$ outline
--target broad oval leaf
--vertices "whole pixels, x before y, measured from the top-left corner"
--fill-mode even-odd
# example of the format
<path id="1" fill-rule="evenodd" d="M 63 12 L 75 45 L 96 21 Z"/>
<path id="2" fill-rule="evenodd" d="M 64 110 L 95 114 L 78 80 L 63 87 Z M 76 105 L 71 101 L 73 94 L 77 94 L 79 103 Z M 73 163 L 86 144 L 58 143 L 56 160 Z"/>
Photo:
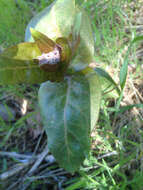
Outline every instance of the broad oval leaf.
<path id="1" fill-rule="evenodd" d="M 71 33 L 74 26 L 74 24 L 78 24 L 79 22 L 80 28 L 80 42 L 76 51 L 76 54 L 71 62 L 71 67 L 76 69 L 77 66 L 79 71 L 80 70 L 84 68 L 92 61 L 94 53 L 94 39 L 92 33 L 91 24 L 89 19 L 86 13 L 83 9 L 79 8 L 78 5 L 75 4 L 75 0 L 57 0 L 50 6 L 45 9 L 33 18 L 28 25 L 26 30 L 25 39 L 27 41 L 32 41 L 32 37 L 30 31 L 31 27 L 43 33 L 51 39 L 54 40 L 58 38 L 63 37 L 68 38 Z M 76 26 L 75 31 L 79 30 L 78 26 Z M 77 22 L 74 20 L 78 19 Z M 81 15 L 82 16 L 77 16 L 77 15 Z"/>
<path id="2" fill-rule="evenodd" d="M 4 50 L 0 55 L 0 57 L 4 57 L 10 59 L 20 60 L 24 61 L 28 61 L 32 60 L 38 56 L 42 54 L 41 53 L 36 43 L 28 42 L 23 42 L 25 43 L 21 43 L 17 45 L 15 45 Z"/>
<path id="3" fill-rule="evenodd" d="M 63 80 L 65 68 L 61 67 L 63 66 L 54 69 L 54 72 L 50 72 L 50 68 L 47 72 L 47 70 L 42 70 L 39 65 L 40 64 L 36 62 L 35 58 L 36 58 L 41 55 L 41 52 L 37 46 L 36 43 L 30 42 L 24 42 L 26 43 L 21 43 L 19 44 L 6 49 L 0 55 L 0 84 L 9 84 L 28 83 L 33 84 L 40 83 L 44 82 L 48 80 L 55 81 L 61 81 Z"/>
<path id="4" fill-rule="evenodd" d="M 77 171 L 86 156 L 88 155 L 90 147 L 90 92 L 88 80 L 84 76 L 78 75 L 67 77 L 63 82 L 57 83 L 53 83 L 49 81 L 42 84 L 39 91 L 39 103 L 41 112 L 43 119 L 45 130 L 47 134 L 48 138 L 48 142 L 49 148 L 52 153 L 60 165 L 62 167 L 71 172 Z"/>
<path id="5" fill-rule="evenodd" d="M 33 84 L 40 83 L 44 82 L 48 80 L 55 81 L 62 81 L 63 79 L 63 75 L 61 70 L 61 72 L 55 71 L 57 72 L 51 72 L 43 71 L 43 70 L 39 68 L 39 66 L 32 61 L 25 61 L 13 59 L 11 59 L 4 57 L 0 57 L 0 84 L 2 85 L 13 84 L 28 83 Z"/>
<path id="6" fill-rule="evenodd" d="M 50 38 L 51 39 L 55 40 L 60 37 L 68 37 L 71 31 L 71 26 L 73 25 L 75 14 L 75 0 L 56 0 L 55 2 L 48 7 L 46 8 L 34 17 L 33 18 L 28 25 L 26 29 L 25 40 L 28 41 L 32 41 L 32 37 L 30 32 L 30 28 L 33 28 L 44 34 Z"/>

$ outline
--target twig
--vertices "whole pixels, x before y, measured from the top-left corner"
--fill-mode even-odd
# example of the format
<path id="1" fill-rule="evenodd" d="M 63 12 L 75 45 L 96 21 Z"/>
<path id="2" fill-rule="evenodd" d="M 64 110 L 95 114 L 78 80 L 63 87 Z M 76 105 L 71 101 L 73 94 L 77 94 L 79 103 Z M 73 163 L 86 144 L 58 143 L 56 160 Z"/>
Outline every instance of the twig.
<path id="1" fill-rule="evenodd" d="M 6 156 L 19 159 L 27 159 L 27 162 L 26 162 L 22 164 L 17 164 L 11 169 L 5 172 L 0 175 L 0 180 L 4 180 L 18 173 L 22 170 L 27 167 L 34 162 L 37 157 L 37 160 L 36 161 L 28 173 L 28 175 L 32 175 L 44 159 L 48 153 L 49 151 L 48 146 L 46 146 L 46 147 L 42 153 L 36 156 L 32 156 L 21 154 L 19 154 L 15 152 L 6 152 L 2 151 L 0 152 L 0 156 Z"/>
<path id="2" fill-rule="evenodd" d="M 23 190 L 26 190 L 30 185 L 32 181 L 27 182 L 26 184 L 22 184 L 24 185 L 19 189 Z"/>
<path id="3" fill-rule="evenodd" d="M 29 171 L 28 174 L 28 175 L 32 175 L 36 170 L 41 163 L 49 152 L 48 146 L 46 146 L 46 147 L 42 153 L 38 155 L 38 159 L 37 160 Z"/>
<path id="4" fill-rule="evenodd" d="M 17 181 L 13 183 L 12 182 L 12 186 L 11 184 L 7 189 L 8 190 L 13 190 L 15 186 L 18 186 L 18 184 L 21 180 L 22 179 L 17 179 Z M 16 190 L 16 189 L 15 188 L 15 190 Z"/>
<path id="5" fill-rule="evenodd" d="M 18 173 L 22 170 L 27 167 L 35 161 L 33 160 L 29 160 L 29 162 L 21 164 L 17 164 L 11 169 L 5 172 L 0 175 L 0 180 L 5 180 L 10 177 Z"/>
<path id="6" fill-rule="evenodd" d="M 31 175 L 32 177 L 32 174 L 36 171 L 38 167 L 45 158 L 49 152 L 48 146 L 47 144 L 44 150 L 41 154 L 39 154 L 37 159 L 35 163 L 34 163 L 32 167 L 28 172 L 24 178 L 23 181 L 24 182 L 27 178 L 28 180 Z M 22 190 L 26 190 L 29 186 L 31 184 L 32 180 L 29 181 L 29 182 L 25 184 L 23 183 L 24 185 L 23 186 L 21 189 Z"/>
<path id="7" fill-rule="evenodd" d="M 37 151 L 38 150 L 40 143 L 44 133 L 44 130 L 42 130 L 41 134 L 36 145 L 34 152 L 35 155 Z"/>
<path id="8" fill-rule="evenodd" d="M 101 159 L 115 155 L 117 155 L 119 154 L 115 151 L 111 152 L 109 152 L 103 155 L 98 157 L 97 160 Z"/>
<path id="9" fill-rule="evenodd" d="M 19 154 L 15 152 L 10 152 L 0 151 L 0 156 L 6 156 L 18 159 L 28 159 L 37 158 L 37 156 L 30 155 L 20 154 Z"/>

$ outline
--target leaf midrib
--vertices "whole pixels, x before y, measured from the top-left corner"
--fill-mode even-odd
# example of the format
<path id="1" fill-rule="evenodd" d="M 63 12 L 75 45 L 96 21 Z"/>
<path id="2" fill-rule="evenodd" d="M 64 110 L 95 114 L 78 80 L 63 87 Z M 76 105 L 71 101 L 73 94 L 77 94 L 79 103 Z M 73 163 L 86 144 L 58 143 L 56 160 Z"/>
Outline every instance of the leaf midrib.
<path id="1" fill-rule="evenodd" d="M 67 132 L 68 134 L 67 129 L 67 125 L 68 127 L 66 116 L 66 112 L 68 105 L 70 95 L 71 87 L 71 78 L 68 78 L 67 81 L 67 89 L 66 98 L 64 110 L 64 134 L 65 144 L 67 148 L 68 159 L 69 161 L 70 156 L 70 152 L 71 152 L 68 145 L 68 137 Z"/>

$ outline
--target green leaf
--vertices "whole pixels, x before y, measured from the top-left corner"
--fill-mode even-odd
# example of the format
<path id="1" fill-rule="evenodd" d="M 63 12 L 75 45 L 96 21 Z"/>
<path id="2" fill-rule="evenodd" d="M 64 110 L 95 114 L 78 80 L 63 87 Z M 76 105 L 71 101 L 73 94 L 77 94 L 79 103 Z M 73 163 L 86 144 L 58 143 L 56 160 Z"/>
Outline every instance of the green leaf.
<path id="1" fill-rule="evenodd" d="M 84 76 L 78 75 L 73 76 L 66 77 L 63 82 L 57 83 L 53 83 L 49 81 L 41 85 L 39 92 L 39 103 L 41 112 L 43 119 L 44 125 L 48 138 L 48 142 L 49 148 L 52 153 L 60 165 L 62 167 L 71 172 L 77 171 L 86 156 L 88 155 L 90 147 L 90 92 L 88 80 Z"/>
<path id="2" fill-rule="evenodd" d="M 80 30 L 80 42 L 76 51 L 76 54 L 71 62 L 70 67 L 70 68 L 74 68 L 76 70 L 81 70 L 86 67 L 87 67 L 87 65 L 93 61 L 94 57 L 94 41 L 92 29 L 90 20 L 88 16 L 84 10 L 78 7 L 77 8 L 77 13 L 82 13 L 82 16 Z"/>
<path id="3" fill-rule="evenodd" d="M 100 79 L 96 72 L 92 68 L 88 67 L 81 71 L 85 76 L 89 83 L 90 89 L 90 111 L 91 115 L 90 113 L 91 119 L 90 118 L 91 122 L 91 131 L 93 130 L 97 121 L 99 113 L 101 98 L 101 90 L 102 92 L 101 86 L 102 88 L 101 84 Z"/>
<path id="4" fill-rule="evenodd" d="M 40 32 L 37 31 L 31 28 L 30 27 L 31 34 L 33 38 L 35 41 L 35 42 L 39 48 L 42 53 L 47 53 L 53 51 L 56 45 L 57 44 L 45 35 Z"/>
<path id="5" fill-rule="evenodd" d="M 61 62 L 65 62 L 69 64 L 71 56 L 71 50 L 69 46 L 68 42 L 66 38 L 58 38 L 56 41 L 57 44 L 60 45 L 61 49 Z"/>
<path id="6" fill-rule="evenodd" d="M 0 57 L 3 57 L 4 58 L 17 60 L 28 61 L 32 60 L 38 56 L 42 54 L 41 53 L 38 47 L 37 47 L 36 43 L 24 42 L 26 43 L 21 43 L 19 44 L 6 49 L 0 54 Z"/>
<path id="7" fill-rule="evenodd" d="M 58 38 L 63 37 L 68 39 L 68 38 L 71 33 L 75 23 L 76 18 L 78 17 L 77 22 L 77 26 L 79 23 L 79 28 L 76 26 L 76 31 L 80 30 L 80 42 L 76 51 L 76 53 L 70 64 L 70 67 L 76 69 L 77 66 L 80 70 L 82 69 L 88 65 L 93 59 L 94 53 L 94 40 L 92 32 L 91 24 L 89 19 L 88 16 L 84 10 L 79 8 L 78 5 L 75 5 L 75 0 L 57 0 L 50 6 L 46 8 L 32 19 L 28 25 L 26 30 L 25 39 L 27 41 L 32 41 L 32 37 L 30 32 L 30 28 L 33 28 L 44 34 L 54 41 Z M 82 14 L 82 20 L 80 15 L 80 14 Z"/>
<path id="8" fill-rule="evenodd" d="M 90 118 L 91 122 L 91 131 L 93 130 L 96 124 L 98 118 L 100 106 L 101 100 L 101 84 L 98 76 L 94 71 L 93 69 L 90 73 L 86 74 L 86 78 L 88 79 L 90 88 L 90 112 L 91 114 L 90 113 L 91 120 Z"/>
<path id="9" fill-rule="evenodd" d="M 28 42 L 24 42 L 26 43 L 21 43 L 19 44 L 6 49 L 0 55 L 0 84 L 11 84 L 28 83 L 33 84 L 40 83 L 44 82 L 48 80 L 55 81 L 59 81 L 63 80 L 64 74 L 64 69 L 63 67 L 57 68 L 54 72 L 50 72 L 42 70 L 34 59 L 41 55 L 41 53 L 39 49 L 36 44 L 37 43 Z"/>
<path id="10" fill-rule="evenodd" d="M 125 86 L 127 76 L 128 68 L 128 61 L 129 49 L 127 53 L 127 54 L 124 60 L 124 62 L 120 70 L 120 86 L 122 90 Z"/>
<path id="11" fill-rule="evenodd" d="M 32 39 L 31 33 L 30 32 L 30 28 L 33 28 L 38 31 L 41 32 L 50 38 L 54 40 L 60 37 L 68 37 L 71 31 L 71 26 L 73 25 L 75 14 L 75 0 L 57 0 L 50 6 L 46 8 L 33 18 L 28 25 L 26 30 L 25 39 L 27 41 L 31 41 Z"/>
<path id="12" fill-rule="evenodd" d="M 63 80 L 63 77 L 62 72 L 58 71 L 54 72 L 46 72 L 39 68 L 39 66 L 32 61 L 22 61 L 14 59 L 10 59 L 5 57 L 0 57 L 0 83 L 1 85 L 10 84 L 30 83 L 31 84 L 41 83 L 46 81 L 48 80 L 55 81 L 59 81 Z"/>
<path id="13" fill-rule="evenodd" d="M 121 113 L 122 113 L 135 107 L 138 108 L 142 108 L 143 110 L 143 104 L 130 104 L 132 105 L 124 106 L 120 107 L 118 112 Z"/>
<path id="14" fill-rule="evenodd" d="M 94 67 L 94 69 L 97 74 L 98 75 L 106 79 L 113 85 L 116 90 L 119 96 L 120 94 L 121 93 L 119 88 L 118 87 L 116 83 L 112 78 L 106 71 L 101 68 L 96 67 L 95 69 Z"/>
<path id="15" fill-rule="evenodd" d="M 68 38 L 68 41 L 70 45 L 72 52 L 72 56 L 74 59 L 74 55 L 75 56 L 79 46 L 80 42 L 80 34 L 82 19 L 82 13 L 80 12 L 76 14 L 74 24 L 72 28 L 71 33 Z"/>
<path id="16" fill-rule="evenodd" d="M 138 36 L 134 38 L 134 39 L 131 43 L 133 44 L 140 41 L 143 41 L 143 35 L 139 36 Z"/>
<path id="17" fill-rule="evenodd" d="M 73 28 L 73 38 L 76 39 L 77 39 L 80 34 L 81 25 L 82 21 L 82 13 L 80 12 L 76 14 Z"/>

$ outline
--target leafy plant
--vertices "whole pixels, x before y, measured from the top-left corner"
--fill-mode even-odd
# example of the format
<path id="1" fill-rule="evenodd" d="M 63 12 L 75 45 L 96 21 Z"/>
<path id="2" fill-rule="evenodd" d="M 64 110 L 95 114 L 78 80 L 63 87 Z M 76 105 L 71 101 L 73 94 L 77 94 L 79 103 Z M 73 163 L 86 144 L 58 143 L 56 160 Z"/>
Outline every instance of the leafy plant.
<path id="1" fill-rule="evenodd" d="M 85 11 L 75 4 L 75 0 L 57 0 L 52 4 L 31 20 L 27 27 L 25 37 L 26 42 L 18 44 L 3 51 L 0 55 L 0 84 L 35 83 L 42 83 L 39 92 L 39 104 L 46 133 L 48 137 L 48 144 L 50 150 L 60 165 L 62 167 L 71 172 L 78 170 L 84 159 L 87 157 L 90 150 L 90 132 L 94 127 L 97 120 L 100 103 L 101 93 L 101 87 L 99 78 L 95 71 L 88 67 L 88 64 L 93 60 L 94 52 L 94 40 L 92 35 L 92 31 L 89 19 Z"/>

